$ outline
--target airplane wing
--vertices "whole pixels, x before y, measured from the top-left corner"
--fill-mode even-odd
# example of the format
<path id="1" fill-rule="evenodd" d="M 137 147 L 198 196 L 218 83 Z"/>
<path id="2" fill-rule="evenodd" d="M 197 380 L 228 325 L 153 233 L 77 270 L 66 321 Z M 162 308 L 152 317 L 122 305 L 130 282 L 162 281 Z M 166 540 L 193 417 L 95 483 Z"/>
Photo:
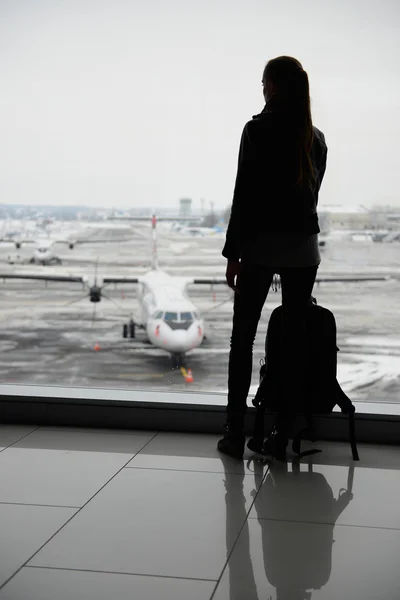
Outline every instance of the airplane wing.
<path id="1" fill-rule="evenodd" d="M 60 282 L 69 282 L 86 283 L 86 278 L 81 276 L 63 275 L 28 274 L 12 273 L 0 273 L 0 279 L 31 280 L 38 280 Z M 392 278 L 389 276 L 362 276 L 330 277 L 316 277 L 316 283 L 343 282 L 357 282 L 380 281 L 387 281 Z M 226 278 L 187 278 L 187 283 L 198 285 L 226 285 Z M 104 284 L 120 283 L 125 284 L 136 284 L 140 283 L 140 278 L 136 277 L 107 277 L 102 279 Z"/>
<path id="2" fill-rule="evenodd" d="M 332 282 L 351 283 L 377 281 L 387 281 L 392 278 L 389 276 L 366 276 L 339 276 L 337 277 L 333 276 L 321 277 L 317 277 L 315 281 L 317 283 L 328 283 Z"/>
<path id="3" fill-rule="evenodd" d="M 103 278 L 103 283 L 106 284 L 119 283 L 132 284 L 136 284 L 140 283 L 140 279 L 136 277 L 137 278 L 125 277 L 114 277 L 109 278 Z"/>
<path id="4" fill-rule="evenodd" d="M 14 244 L 25 244 L 23 245 L 29 244 L 33 244 L 37 243 L 37 238 L 36 240 L 33 238 L 18 238 L 17 236 L 11 240 Z"/>
<path id="5" fill-rule="evenodd" d="M 79 276 L 48 275 L 34 274 L 27 274 L 5 273 L 0 273 L 0 279 L 8 279 L 31 280 L 41 280 L 46 281 L 65 282 L 69 282 L 86 283 L 86 278 Z"/>
<path id="6" fill-rule="evenodd" d="M 315 283 L 333 283 L 337 282 L 346 283 L 368 282 L 375 281 L 387 281 L 392 278 L 389 276 L 382 276 L 366 275 L 368 276 L 358 275 L 354 276 L 350 275 L 351 276 L 317 276 Z M 217 285 L 221 285 L 226 284 L 226 278 L 195 278 L 193 279 L 188 279 L 188 283 L 193 284 Z M 278 283 L 280 283 L 280 279 L 278 275 L 277 277 Z"/>
<path id="7" fill-rule="evenodd" d="M 157 216 L 155 221 L 166 221 L 173 222 L 177 221 L 186 222 L 196 222 L 200 223 L 203 219 L 202 217 L 194 216 Z M 108 220 L 117 220 L 122 222 L 127 221 L 145 221 L 150 222 L 154 219 L 154 215 L 150 215 L 148 216 L 112 216 L 108 217 Z"/>
<path id="8" fill-rule="evenodd" d="M 326 276 L 328 277 L 317 277 L 314 283 L 318 284 L 322 283 L 339 282 L 344 283 L 376 281 L 387 281 L 392 278 L 389 276 L 360 276 L 332 277 Z M 226 278 L 196 278 L 194 279 L 186 278 L 186 282 L 189 284 L 218 285 L 226 285 Z M 203 314 L 211 313 L 214 310 L 234 299 L 234 294 L 233 294 L 217 304 L 210 307 L 207 311 L 203 311 Z M 280 277 L 275 275 L 274 280 L 271 285 L 275 291 L 281 286 Z"/>
<path id="9" fill-rule="evenodd" d="M 109 237 L 111 238 L 106 238 L 90 239 L 92 238 L 84 239 L 61 239 L 52 241 L 52 245 L 61 244 L 68 245 L 71 250 L 77 245 L 91 244 L 118 243 L 128 241 L 130 241 L 130 238 L 122 239 L 115 238 Z"/>
<path id="10" fill-rule="evenodd" d="M 201 285 L 201 284 L 208 285 L 226 285 L 226 278 L 196 278 L 194 279 L 190 279 L 189 278 L 188 283 L 192 284 Z"/>
<path id="11" fill-rule="evenodd" d="M 64 238 L 57 239 L 59 238 L 52 240 L 52 245 L 60 244 L 64 244 L 68 245 L 82 243 L 79 241 L 74 241 Z"/>
<path id="12" fill-rule="evenodd" d="M 60 282 L 69 282 L 86 283 L 88 278 L 82 276 L 62 275 L 29 274 L 11 273 L 0 273 L 0 279 L 38 280 Z M 121 283 L 130 284 L 136 284 L 140 283 L 140 278 L 121 277 L 102 278 L 103 284 Z"/>

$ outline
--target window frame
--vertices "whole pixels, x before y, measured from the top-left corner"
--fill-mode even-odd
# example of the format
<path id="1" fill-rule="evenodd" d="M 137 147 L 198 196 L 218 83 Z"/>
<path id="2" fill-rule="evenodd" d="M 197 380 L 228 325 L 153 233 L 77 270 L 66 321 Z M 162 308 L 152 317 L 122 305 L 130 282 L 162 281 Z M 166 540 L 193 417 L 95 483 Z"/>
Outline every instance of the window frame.
<path id="1" fill-rule="evenodd" d="M 226 393 L 187 392 L 101 388 L 74 388 L 70 387 L 8 384 L 0 384 L 0 418 L 2 424 L 26 424 L 62 426 L 170 431 L 179 431 L 220 434 L 226 421 Z M 370 442 L 382 444 L 400 444 L 400 405 L 394 404 L 362 403 L 355 402 L 356 437 L 358 442 Z M 320 440 L 348 441 L 348 418 L 336 409 L 330 416 L 317 417 L 315 421 Z M 246 418 L 245 431 L 247 435 L 251 435 L 256 410 L 249 406 Z M 266 428 L 271 427 L 274 421 L 274 415 L 266 413 Z M 302 417 L 298 417 L 295 428 L 303 426 Z"/>

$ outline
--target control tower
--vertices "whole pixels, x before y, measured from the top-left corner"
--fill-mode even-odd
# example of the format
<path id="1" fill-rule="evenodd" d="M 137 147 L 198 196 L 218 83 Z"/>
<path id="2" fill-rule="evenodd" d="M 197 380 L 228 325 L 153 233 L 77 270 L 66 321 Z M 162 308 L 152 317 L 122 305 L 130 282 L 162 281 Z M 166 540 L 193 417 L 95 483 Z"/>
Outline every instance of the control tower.
<path id="1" fill-rule="evenodd" d="M 190 217 L 192 214 L 192 199 L 188 198 L 181 198 L 179 202 L 179 216 L 184 217 Z"/>

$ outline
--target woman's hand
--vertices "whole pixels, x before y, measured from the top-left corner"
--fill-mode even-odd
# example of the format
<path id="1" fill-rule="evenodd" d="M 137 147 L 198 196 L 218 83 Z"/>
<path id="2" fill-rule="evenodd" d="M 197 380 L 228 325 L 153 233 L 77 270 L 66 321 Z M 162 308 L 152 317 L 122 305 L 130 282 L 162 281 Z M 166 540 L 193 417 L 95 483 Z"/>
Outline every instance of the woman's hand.
<path id="1" fill-rule="evenodd" d="M 240 276 L 242 265 L 240 261 L 236 260 L 228 259 L 227 267 L 226 272 L 226 280 L 229 287 L 236 293 L 240 293 Z"/>

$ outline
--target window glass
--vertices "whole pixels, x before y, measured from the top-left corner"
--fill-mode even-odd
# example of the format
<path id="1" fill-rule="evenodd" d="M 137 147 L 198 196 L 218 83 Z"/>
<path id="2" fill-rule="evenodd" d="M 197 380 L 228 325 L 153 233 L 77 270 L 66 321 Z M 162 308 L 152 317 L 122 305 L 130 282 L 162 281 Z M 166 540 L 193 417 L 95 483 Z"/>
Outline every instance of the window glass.
<path id="1" fill-rule="evenodd" d="M 183 321 L 189 321 L 193 320 L 193 318 L 192 313 L 188 312 L 183 312 L 181 313 L 180 314 L 180 319 Z"/>
<path id="2" fill-rule="evenodd" d="M 0 18 L 0 39 L 5 50 L 0 57 L 0 302 L 0 382 L 50 385 L 219 391 L 226 395 L 234 294 L 225 284 L 226 259 L 222 256 L 235 182 L 239 146 L 244 125 L 265 108 L 261 82 L 264 63 L 287 47 L 302 63 L 310 78 L 312 124 L 324 133 L 328 149 L 327 166 L 318 199 L 320 264 L 314 294 L 319 304 L 331 310 L 337 320 L 338 380 L 352 400 L 398 404 L 400 396 L 400 222 L 398 133 L 400 129 L 398 3 L 391 0 L 364 3 L 310 2 L 271 3 L 258 1 L 198 3 L 153 2 L 18 2 L 3 0 Z M 270 241 L 276 238 L 283 254 L 285 236 L 256 235 L 263 225 L 280 228 L 282 220 L 260 212 L 246 193 L 245 211 L 257 262 L 271 264 Z M 264 356 L 265 337 L 271 312 L 281 304 L 281 291 L 269 291 L 255 337 L 249 407 L 259 381 L 259 362 Z M 191 369 L 195 385 L 191 389 L 176 361 Z M 268 195 L 268 160 L 261 202 L 274 204 Z M 153 314 L 166 322 L 151 323 Z M 204 318 L 204 327 L 190 321 Z M 160 52 L 167 69 L 160 68 Z"/>
<path id="3" fill-rule="evenodd" d="M 178 319 L 178 313 L 174 312 L 166 312 L 164 316 L 164 320 L 167 321 L 177 321 Z"/>

